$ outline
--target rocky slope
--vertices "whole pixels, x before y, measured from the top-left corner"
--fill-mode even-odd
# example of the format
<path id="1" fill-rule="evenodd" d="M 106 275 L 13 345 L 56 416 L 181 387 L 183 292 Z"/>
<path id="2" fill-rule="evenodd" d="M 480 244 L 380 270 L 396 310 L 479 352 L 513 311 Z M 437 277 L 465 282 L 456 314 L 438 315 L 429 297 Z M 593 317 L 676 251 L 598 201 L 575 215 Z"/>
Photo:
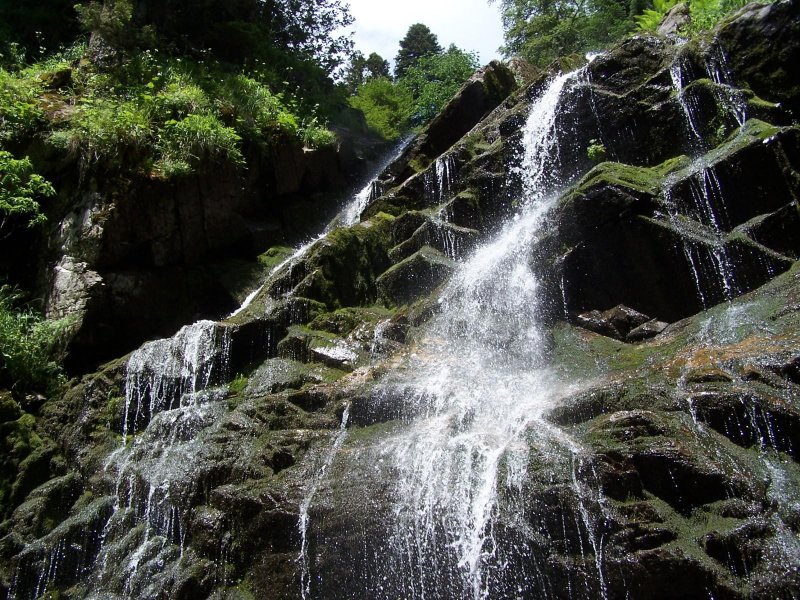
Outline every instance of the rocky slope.
<path id="1" fill-rule="evenodd" d="M 492 598 L 794 598 L 800 596 L 800 469 L 800 338 L 800 127 L 797 123 L 800 10 L 796 1 L 746 7 L 706 40 L 683 43 L 649 36 L 627 39 L 564 82 L 552 128 L 556 152 L 544 154 L 535 173 L 521 171 L 529 145 L 526 118 L 552 86 L 558 66 L 517 91 L 507 68 L 495 63 L 477 75 L 434 123 L 380 178 L 359 223 L 335 229 L 270 272 L 262 289 L 243 310 L 221 322 L 201 321 L 88 374 L 62 397 L 22 406 L 8 394 L 1 394 L 6 443 L 31 447 L 3 497 L 8 514 L 0 530 L 1 583 L 10 598 L 54 597 L 217 598 L 449 598 L 486 596 Z M 504 380 L 507 363 L 486 370 L 497 386 L 481 404 L 520 407 L 511 444 L 496 456 L 496 478 L 447 492 L 473 506 L 486 495 L 484 522 L 467 510 L 472 547 L 435 518 L 450 500 L 402 488 L 409 466 L 448 479 L 447 461 L 418 465 L 411 440 L 399 454 L 389 450 L 438 409 L 415 388 L 421 366 L 446 354 L 442 316 L 455 303 L 467 258 L 517 221 L 523 228 L 532 181 L 559 192 L 531 240 L 515 256 L 535 275 L 535 295 L 524 290 L 504 324 L 488 323 L 481 335 L 529 367 Z M 548 402 L 528 415 L 527 379 L 546 365 Z M 481 415 L 474 409 L 446 426 L 456 447 Z M 151 257 L 180 255 L 167 234 L 148 237 Z M 135 210 L 125 222 L 142 224 L 140 232 L 171 221 Z M 503 288 L 478 304 L 510 303 L 519 291 Z M 447 322 L 463 332 L 465 365 L 475 323 Z M 517 327 L 535 315 L 535 345 Z M 269 267 L 288 255 L 272 249 L 263 259 Z M 119 231 L 107 241 L 139 239 Z M 473 562 L 456 550 L 478 549 Z"/>

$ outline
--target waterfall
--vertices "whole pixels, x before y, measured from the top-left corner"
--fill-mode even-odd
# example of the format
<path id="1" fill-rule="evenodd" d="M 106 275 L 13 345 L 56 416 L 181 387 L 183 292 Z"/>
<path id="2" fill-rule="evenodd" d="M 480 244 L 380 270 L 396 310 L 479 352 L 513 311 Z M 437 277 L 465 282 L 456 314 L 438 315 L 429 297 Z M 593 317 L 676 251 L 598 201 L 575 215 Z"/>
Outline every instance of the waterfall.
<path id="1" fill-rule="evenodd" d="M 328 231 L 335 227 L 347 227 L 358 223 L 361 214 L 368 205 L 370 201 L 381 195 L 382 191 L 379 178 L 385 169 L 400 156 L 410 143 L 413 137 L 409 136 L 400 140 L 391 151 L 387 153 L 374 169 L 365 186 L 358 191 L 326 229 Z"/>
<path id="2" fill-rule="evenodd" d="M 400 412 L 410 415 L 408 425 L 378 441 L 367 456 L 359 454 L 355 460 L 381 466 L 393 482 L 392 504 L 387 508 L 388 532 L 369 553 L 360 581 L 366 589 L 348 591 L 349 597 L 394 598 L 464 598 L 513 597 L 512 592 L 533 587 L 546 596 L 546 582 L 503 567 L 507 550 L 495 535 L 496 521 L 503 511 L 501 503 L 519 501 L 530 454 L 545 454 L 549 464 L 559 464 L 581 507 L 577 527 L 587 536 L 602 583 L 602 540 L 594 535 L 594 510 L 583 506 L 592 500 L 574 475 L 582 450 L 542 416 L 574 388 L 558 380 L 546 363 L 544 335 L 537 313 L 539 285 L 529 265 L 531 249 L 543 234 L 544 218 L 557 198 L 558 133 L 554 127 L 563 92 L 577 81 L 578 71 L 553 77 L 533 103 L 522 134 L 522 163 L 512 169 L 512 177 L 521 177 L 523 190 L 517 213 L 495 239 L 482 246 L 462 263 L 439 298 L 439 309 L 401 367 L 388 376 L 372 402 L 396 403 L 399 389 L 405 406 Z M 310 595 L 327 595 L 313 587 Z"/>

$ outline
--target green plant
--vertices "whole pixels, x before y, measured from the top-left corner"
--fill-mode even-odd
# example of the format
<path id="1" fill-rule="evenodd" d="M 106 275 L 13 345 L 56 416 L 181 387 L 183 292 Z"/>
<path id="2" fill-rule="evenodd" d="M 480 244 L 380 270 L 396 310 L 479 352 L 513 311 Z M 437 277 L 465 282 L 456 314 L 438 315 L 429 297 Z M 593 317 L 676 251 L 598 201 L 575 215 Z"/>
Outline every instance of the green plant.
<path id="1" fill-rule="evenodd" d="M 332 145 L 336 140 L 335 134 L 319 123 L 316 117 L 303 120 L 299 130 L 299 135 L 305 147 L 315 149 Z"/>
<path id="2" fill-rule="evenodd" d="M 671 8 L 677 4 L 677 0 L 653 0 L 653 8 L 644 10 L 640 15 L 633 17 L 640 31 L 656 31 L 662 19 Z"/>
<path id="3" fill-rule="evenodd" d="M 478 61 L 476 56 L 451 45 L 446 52 L 439 54 L 432 54 L 418 58 L 404 73 L 398 84 L 408 90 L 413 99 L 409 112 L 412 125 L 422 125 L 433 119 L 478 67 Z"/>
<path id="4" fill-rule="evenodd" d="M 1 286 L 0 291 L 0 385 L 17 387 L 23 391 L 32 390 L 51 392 L 63 382 L 63 375 L 60 367 L 54 359 L 62 332 L 67 324 L 63 321 L 45 321 L 36 313 L 21 302 L 22 294 L 10 286 Z"/>
<path id="5" fill-rule="evenodd" d="M 54 146 L 65 151 L 70 155 L 79 157 L 83 169 L 99 164 L 106 166 L 122 166 L 126 160 L 134 161 L 136 157 L 145 154 L 152 137 L 152 125 L 149 112 L 136 102 L 132 101 L 119 102 L 109 98 L 90 98 L 85 99 L 72 116 L 66 128 L 50 134 L 49 139 Z"/>
<path id="6" fill-rule="evenodd" d="M 32 163 L 28 157 L 16 160 L 10 152 L 0 150 L 0 239 L 8 235 L 15 222 L 20 220 L 30 227 L 40 224 L 47 219 L 41 212 L 39 200 L 43 198 L 55 196 L 55 191 L 52 185 L 45 179 L 34 172 Z"/>
<path id="7" fill-rule="evenodd" d="M 596 139 L 591 139 L 590 144 L 587 149 L 587 155 L 590 160 L 596 163 L 602 162 L 606 160 L 607 151 L 605 147 L 601 142 Z"/>
<path id="8" fill-rule="evenodd" d="M 161 157 L 155 166 L 155 170 L 166 176 L 180 175 L 190 172 L 194 166 L 205 160 L 227 159 L 240 167 L 246 163 L 238 146 L 242 139 L 235 130 L 222 124 L 215 115 L 191 114 L 183 119 L 167 121 L 161 135 L 159 146 Z"/>
<path id="9" fill-rule="evenodd" d="M 38 96 L 41 92 L 41 85 L 38 78 L 12 73 L 0 68 L 0 142 L 11 140 L 36 129 L 42 121 L 43 113 L 39 106 Z"/>
<path id="10" fill-rule="evenodd" d="M 413 101 L 411 94 L 405 87 L 395 84 L 385 77 L 380 77 L 369 81 L 360 87 L 357 94 L 349 99 L 350 106 L 362 112 L 368 127 L 386 139 L 393 140 L 399 138 L 408 128 L 408 113 Z"/>

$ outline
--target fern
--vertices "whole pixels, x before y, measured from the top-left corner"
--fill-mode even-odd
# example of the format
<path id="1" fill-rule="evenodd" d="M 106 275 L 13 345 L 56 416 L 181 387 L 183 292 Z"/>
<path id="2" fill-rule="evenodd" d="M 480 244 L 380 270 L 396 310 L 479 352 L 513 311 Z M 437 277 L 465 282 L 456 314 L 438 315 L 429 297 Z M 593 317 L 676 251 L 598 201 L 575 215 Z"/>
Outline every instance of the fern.
<path id="1" fill-rule="evenodd" d="M 635 19 L 638 29 L 642 31 L 656 31 L 662 19 L 671 8 L 677 4 L 677 0 L 653 0 L 653 9 L 645 9 L 643 13 L 635 17 Z"/>

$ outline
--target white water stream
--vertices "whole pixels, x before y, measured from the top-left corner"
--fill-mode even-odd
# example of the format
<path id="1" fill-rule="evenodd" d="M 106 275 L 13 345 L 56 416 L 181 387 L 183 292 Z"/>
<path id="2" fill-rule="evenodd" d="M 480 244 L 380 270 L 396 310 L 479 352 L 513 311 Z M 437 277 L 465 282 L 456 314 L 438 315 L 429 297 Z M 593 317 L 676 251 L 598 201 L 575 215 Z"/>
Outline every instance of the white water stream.
<path id="1" fill-rule="evenodd" d="M 533 103 L 523 133 L 524 156 L 511 175 L 523 178 L 523 193 L 518 212 L 497 237 L 477 250 L 459 267 L 439 299 L 440 309 L 402 367 L 384 383 L 405 390 L 406 411 L 414 415 L 408 427 L 378 443 L 373 460 L 387 469 L 395 480 L 394 505 L 390 508 L 391 532 L 378 559 L 376 580 L 402 579 L 385 590 L 381 584 L 368 592 L 376 597 L 434 598 L 459 597 L 478 599 L 492 595 L 491 570 L 499 568 L 493 532 L 500 486 L 521 487 L 531 452 L 568 456 L 573 463 L 581 450 L 559 430 L 543 420 L 543 414 L 574 389 L 562 382 L 545 366 L 543 333 L 537 314 L 539 285 L 529 265 L 531 248 L 542 234 L 544 218 L 556 198 L 560 183 L 552 166 L 558 161 L 558 142 L 554 124 L 563 90 L 577 81 L 577 71 L 553 78 Z M 438 194 L 449 185 L 447 161 L 443 161 L 430 188 Z M 585 494 L 576 477 L 572 477 L 580 505 Z M 587 510 L 585 527 L 591 532 L 591 518 Z M 599 563 L 601 547 L 592 540 Z M 304 587 L 304 596 L 314 590 Z M 303 521 L 304 536 L 309 525 Z"/>

